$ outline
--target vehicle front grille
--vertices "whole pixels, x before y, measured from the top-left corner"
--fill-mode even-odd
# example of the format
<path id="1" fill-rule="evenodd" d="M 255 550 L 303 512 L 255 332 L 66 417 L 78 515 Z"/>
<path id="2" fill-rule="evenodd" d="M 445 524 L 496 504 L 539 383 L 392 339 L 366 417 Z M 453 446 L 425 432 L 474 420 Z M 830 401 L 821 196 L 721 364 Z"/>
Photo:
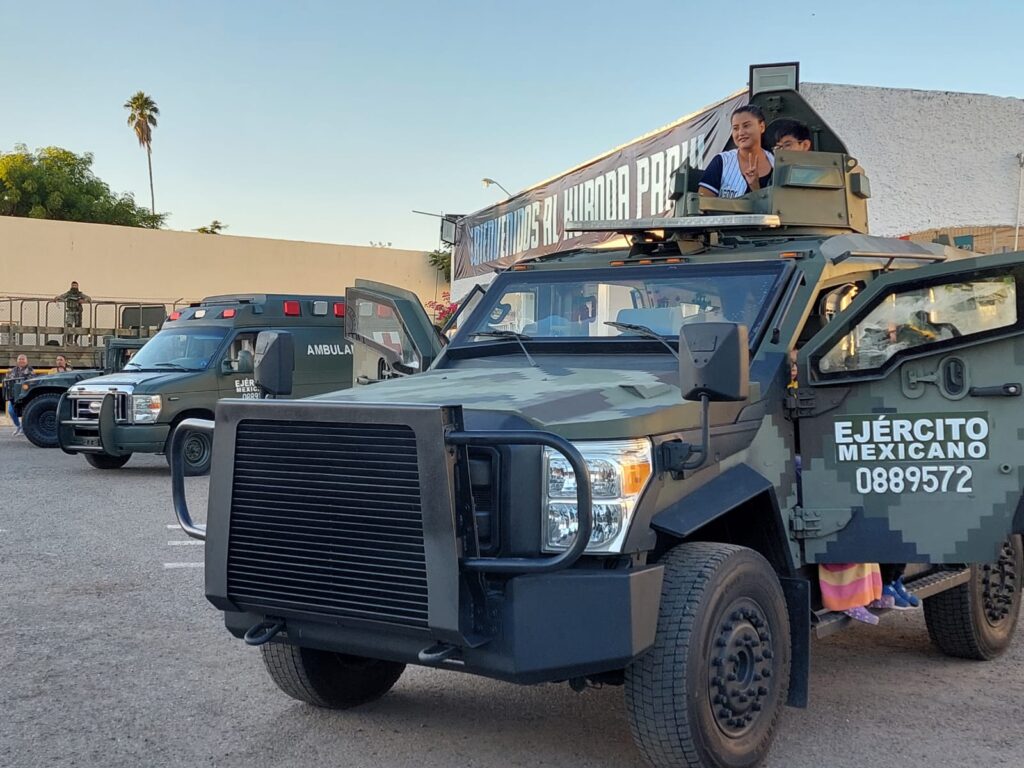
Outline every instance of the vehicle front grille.
<path id="1" fill-rule="evenodd" d="M 98 421 L 100 408 L 105 395 L 89 393 L 88 394 L 74 395 L 69 396 L 72 406 L 72 419 L 79 421 Z M 114 392 L 114 413 L 115 421 L 123 423 L 128 421 L 131 394 L 123 392 Z"/>
<path id="2" fill-rule="evenodd" d="M 244 420 L 237 426 L 227 572 L 229 597 L 239 606 L 269 614 L 275 611 L 382 622 L 416 628 L 427 628 L 427 586 L 419 476 L 415 435 L 411 428 L 401 425 Z"/>

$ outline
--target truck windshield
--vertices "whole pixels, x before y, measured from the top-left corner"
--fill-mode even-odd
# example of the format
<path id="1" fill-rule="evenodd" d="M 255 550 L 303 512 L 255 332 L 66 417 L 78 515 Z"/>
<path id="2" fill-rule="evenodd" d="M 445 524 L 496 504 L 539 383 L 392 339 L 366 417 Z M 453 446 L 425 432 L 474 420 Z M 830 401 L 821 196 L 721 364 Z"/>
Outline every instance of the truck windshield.
<path id="1" fill-rule="evenodd" d="M 493 338 L 473 334 L 512 330 L 533 340 L 550 338 L 639 337 L 639 332 L 606 326 L 607 321 L 644 326 L 664 336 L 677 337 L 682 324 L 709 321 L 729 321 L 746 325 L 753 340 L 764 322 L 781 285 L 784 265 L 776 261 L 739 266 L 734 264 L 625 267 L 597 270 L 505 273 L 495 280 L 472 319 L 458 333 L 459 343 L 493 343 Z"/>
<path id="2" fill-rule="evenodd" d="M 166 329 L 161 331 L 144 345 L 124 367 L 128 370 L 150 369 L 159 370 L 204 370 L 220 347 L 229 329 L 225 327 L 208 326 L 204 327 Z"/>

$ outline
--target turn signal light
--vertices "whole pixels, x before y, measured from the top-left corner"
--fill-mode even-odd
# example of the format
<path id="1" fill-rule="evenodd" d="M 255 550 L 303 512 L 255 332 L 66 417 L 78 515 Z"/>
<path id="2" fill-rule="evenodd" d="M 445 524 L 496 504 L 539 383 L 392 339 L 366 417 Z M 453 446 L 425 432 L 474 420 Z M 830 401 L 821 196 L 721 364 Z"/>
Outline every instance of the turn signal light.
<path id="1" fill-rule="evenodd" d="M 297 300 L 286 300 L 283 305 L 284 307 L 284 314 L 287 316 L 300 316 L 300 302 Z"/>
<path id="2" fill-rule="evenodd" d="M 334 316 L 341 318 L 345 317 L 345 312 L 346 306 L 344 302 L 335 302 L 333 306 L 334 306 Z"/>

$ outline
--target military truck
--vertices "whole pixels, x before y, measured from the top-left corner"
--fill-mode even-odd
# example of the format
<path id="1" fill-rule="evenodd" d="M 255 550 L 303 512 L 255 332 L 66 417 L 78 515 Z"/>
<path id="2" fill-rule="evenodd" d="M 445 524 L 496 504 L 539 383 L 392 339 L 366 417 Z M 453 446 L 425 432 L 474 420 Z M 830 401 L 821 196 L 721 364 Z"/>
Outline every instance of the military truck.
<path id="1" fill-rule="evenodd" d="M 131 355 L 145 344 L 145 339 L 107 337 L 103 346 L 93 350 L 94 368 L 72 370 L 62 373 L 54 373 L 29 379 L 22 382 L 16 391 L 7 393 L 7 397 L 21 420 L 23 431 L 28 440 L 38 447 L 49 448 L 58 448 L 56 409 L 61 396 L 75 383 L 120 371 Z"/>
<path id="2" fill-rule="evenodd" d="M 753 766 L 767 755 L 783 705 L 807 706 L 810 640 L 845 628 L 851 617 L 823 609 L 817 575 L 821 563 L 907 563 L 907 587 L 923 601 L 928 633 L 941 651 L 956 657 L 992 660 L 1008 647 L 1019 619 L 1024 521 L 1020 363 L 1024 363 L 1024 253 L 979 256 L 937 245 L 870 236 L 867 229 L 868 177 L 832 130 L 790 86 L 767 88 L 754 77 L 750 97 L 773 121 L 796 118 L 813 128 L 813 152 L 778 152 L 772 186 L 732 200 L 700 197 L 685 168 L 674 181 L 675 215 L 648 220 L 578 223 L 573 228 L 627 233 L 630 245 L 619 250 L 581 249 L 523 262 L 498 275 L 443 349 L 428 330 L 429 321 L 404 294 L 366 286 L 347 291 L 349 340 L 380 343 L 363 325 L 393 315 L 408 369 L 427 371 L 298 401 L 221 401 L 214 420 L 184 424 L 216 435 L 206 523 L 195 522 L 185 500 L 179 440 L 172 449 L 173 498 L 182 529 L 205 542 L 205 592 L 232 634 L 259 648 L 269 676 L 287 695 L 320 707 L 350 708 L 382 697 L 412 663 L 524 684 L 566 681 L 577 691 L 593 684 L 622 685 L 633 738 L 654 766 Z M 288 354 L 268 337 L 255 374 L 271 390 L 287 391 Z"/>
<path id="3" fill-rule="evenodd" d="M 103 470 L 123 467 L 134 453 L 166 454 L 170 432 L 184 419 L 213 417 L 215 402 L 224 397 L 258 398 L 253 378 L 253 355 L 258 332 L 269 329 L 287 329 L 296 341 L 295 388 L 298 397 L 351 386 L 351 348 L 343 339 L 344 297 L 258 294 L 235 294 L 209 297 L 170 314 L 160 329 L 119 373 L 84 380 L 71 387 L 58 403 L 58 445 L 67 453 L 82 453 L 90 465 Z M 188 475 L 203 474 L 209 470 L 212 449 L 208 434 L 195 431 L 186 442 L 185 458 Z"/>

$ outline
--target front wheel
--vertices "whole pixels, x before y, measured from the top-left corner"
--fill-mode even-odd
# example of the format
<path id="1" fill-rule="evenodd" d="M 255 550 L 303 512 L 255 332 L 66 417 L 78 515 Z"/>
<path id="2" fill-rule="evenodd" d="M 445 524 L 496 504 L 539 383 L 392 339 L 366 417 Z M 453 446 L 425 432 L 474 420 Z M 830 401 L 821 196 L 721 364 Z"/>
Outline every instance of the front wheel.
<path id="1" fill-rule="evenodd" d="M 212 433 L 187 430 L 182 449 L 184 464 L 184 475 L 188 477 L 204 475 L 209 473 L 212 460 Z M 170 452 L 171 436 L 167 441 L 167 450 L 165 454 L 166 459 L 169 465 L 171 460 Z M 181 428 L 176 426 L 175 430 Z M 171 434 L 173 438 L 174 429 Z"/>
<path id="2" fill-rule="evenodd" d="M 1002 545 L 998 560 L 994 563 L 972 565 L 970 580 L 966 583 L 925 599 L 924 610 L 929 636 L 942 652 L 951 656 L 975 660 L 991 660 L 1002 654 L 1009 646 L 1014 635 L 1021 607 L 1020 577 L 1024 572 L 1024 549 L 1020 535 L 1012 535 Z"/>
<path id="3" fill-rule="evenodd" d="M 347 709 L 371 702 L 381 697 L 392 688 L 404 671 L 405 664 L 277 643 L 269 643 L 261 646 L 262 657 L 267 670 L 275 684 L 285 693 L 293 698 L 316 706 L 335 709 Z"/>
<path id="4" fill-rule="evenodd" d="M 108 470 L 121 468 L 130 460 L 131 454 L 116 456 L 104 453 L 85 453 L 84 455 L 87 462 L 94 468 Z"/>
<path id="5" fill-rule="evenodd" d="M 645 758 L 657 768 L 676 766 L 743 768 L 759 764 L 768 752 L 781 709 L 787 697 L 791 660 L 790 629 L 784 594 L 772 567 L 759 553 L 739 546 L 711 543 L 687 543 L 676 546 L 661 561 L 665 569 L 655 644 L 626 668 L 626 703 L 634 739 Z"/>
<path id="6" fill-rule="evenodd" d="M 62 396 L 58 393 L 45 393 L 35 397 L 26 405 L 21 416 L 24 433 L 28 440 L 38 447 L 47 448 L 55 448 L 59 446 L 57 427 L 57 406 Z"/>

